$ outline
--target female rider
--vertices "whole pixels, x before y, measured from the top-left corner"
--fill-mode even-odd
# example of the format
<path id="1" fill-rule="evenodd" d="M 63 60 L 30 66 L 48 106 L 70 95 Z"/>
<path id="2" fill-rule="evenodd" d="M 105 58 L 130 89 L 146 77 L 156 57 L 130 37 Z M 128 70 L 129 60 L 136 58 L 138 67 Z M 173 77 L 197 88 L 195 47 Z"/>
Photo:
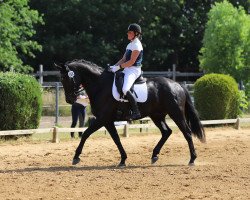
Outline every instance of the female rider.
<path id="1" fill-rule="evenodd" d="M 137 103 L 136 98 L 132 93 L 130 90 L 134 82 L 141 74 L 141 65 L 143 57 L 143 48 L 140 40 L 142 32 L 141 33 L 141 28 L 138 24 L 134 23 L 129 25 L 127 35 L 130 42 L 127 46 L 125 52 L 123 56 L 115 65 L 111 66 L 110 65 L 110 70 L 115 73 L 117 71 L 121 69 L 123 69 L 124 77 L 124 82 L 122 90 L 124 95 L 125 96 L 126 96 L 132 108 L 132 114 L 131 118 L 133 119 L 137 119 L 141 117 L 138 107 Z"/>

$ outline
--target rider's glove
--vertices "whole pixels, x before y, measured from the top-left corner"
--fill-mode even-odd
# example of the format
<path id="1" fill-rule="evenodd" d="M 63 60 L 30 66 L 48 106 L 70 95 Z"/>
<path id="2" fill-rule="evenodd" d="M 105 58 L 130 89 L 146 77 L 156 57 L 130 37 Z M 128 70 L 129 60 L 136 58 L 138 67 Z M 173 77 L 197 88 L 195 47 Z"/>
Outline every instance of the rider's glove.
<path id="1" fill-rule="evenodd" d="M 115 65 L 108 67 L 110 68 L 110 72 L 111 71 L 114 73 L 120 69 L 121 69 L 119 65 Z"/>

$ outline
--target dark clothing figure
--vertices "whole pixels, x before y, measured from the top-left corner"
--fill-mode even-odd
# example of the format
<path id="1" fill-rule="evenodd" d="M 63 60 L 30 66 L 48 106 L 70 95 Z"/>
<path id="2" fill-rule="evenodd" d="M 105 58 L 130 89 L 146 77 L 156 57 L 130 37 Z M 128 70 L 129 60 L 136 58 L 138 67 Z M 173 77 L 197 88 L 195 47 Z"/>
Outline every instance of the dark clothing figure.
<path id="1" fill-rule="evenodd" d="M 79 127 L 84 127 L 85 116 L 86 110 L 86 106 L 83 105 L 79 103 L 75 102 L 76 103 L 72 104 L 71 110 L 72 116 L 72 121 L 71 128 L 75 128 L 75 127 L 77 123 L 79 117 Z M 74 138 L 74 132 L 71 132 L 71 138 Z M 82 133 L 83 132 L 79 132 L 79 137 L 81 137 Z"/>

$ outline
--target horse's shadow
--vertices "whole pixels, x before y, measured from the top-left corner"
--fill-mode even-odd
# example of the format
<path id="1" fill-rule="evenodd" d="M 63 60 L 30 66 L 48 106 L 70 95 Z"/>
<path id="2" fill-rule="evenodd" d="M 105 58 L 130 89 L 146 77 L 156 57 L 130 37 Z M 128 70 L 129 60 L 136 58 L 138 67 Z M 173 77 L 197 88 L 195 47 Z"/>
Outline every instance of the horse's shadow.
<path id="1" fill-rule="evenodd" d="M 181 164 L 177 164 L 161 165 L 155 165 L 151 164 L 153 165 L 134 165 L 123 167 L 119 167 L 115 165 L 105 166 L 83 166 L 79 167 L 75 166 L 68 166 L 48 167 L 34 167 L 21 169 L 1 170 L 0 169 L 0 174 L 12 173 L 16 173 L 35 172 L 61 172 L 80 171 L 93 171 L 112 170 L 118 170 L 137 169 L 157 168 L 162 168 L 179 167 L 183 167 L 188 165 Z"/>

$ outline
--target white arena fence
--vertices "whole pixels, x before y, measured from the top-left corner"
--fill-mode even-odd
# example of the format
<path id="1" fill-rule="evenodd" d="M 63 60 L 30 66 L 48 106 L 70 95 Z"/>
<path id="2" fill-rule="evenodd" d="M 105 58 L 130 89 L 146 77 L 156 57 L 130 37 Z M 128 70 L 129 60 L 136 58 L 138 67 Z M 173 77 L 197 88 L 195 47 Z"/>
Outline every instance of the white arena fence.
<path id="1" fill-rule="evenodd" d="M 51 133 L 52 135 L 52 142 L 54 143 L 58 143 L 59 141 L 59 133 L 77 132 L 81 132 L 85 131 L 88 127 L 80 128 L 66 128 L 54 126 L 55 127 L 49 128 L 34 129 L 18 130 L 12 130 L 0 131 L 0 136 L 21 135 L 29 135 L 36 134 Z M 117 130 L 123 130 L 123 134 L 121 134 L 125 137 L 129 137 L 129 131 L 132 129 L 140 129 L 141 132 L 143 128 L 144 130 L 148 131 L 148 129 L 157 129 L 157 128 L 152 122 L 150 118 L 144 118 L 139 120 L 141 124 L 130 124 L 126 122 L 115 122 L 115 123 Z M 235 129 L 240 129 L 240 125 L 244 123 L 250 123 L 250 118 L 238 118 L 236 119 L 231 119 L 215 120 L 211 120 L 201 121 L 201 122 L 204 126 L 209 125 L 220 125 L 231 124 L 235 125 Z M 171 127 L 176 127 L 176 124 L 172 121 L 171 121 L 167 124 Z M 99 131 L 103 131 L 106 133 L 107 130 L 103 127 L 98 130 Z"/>

